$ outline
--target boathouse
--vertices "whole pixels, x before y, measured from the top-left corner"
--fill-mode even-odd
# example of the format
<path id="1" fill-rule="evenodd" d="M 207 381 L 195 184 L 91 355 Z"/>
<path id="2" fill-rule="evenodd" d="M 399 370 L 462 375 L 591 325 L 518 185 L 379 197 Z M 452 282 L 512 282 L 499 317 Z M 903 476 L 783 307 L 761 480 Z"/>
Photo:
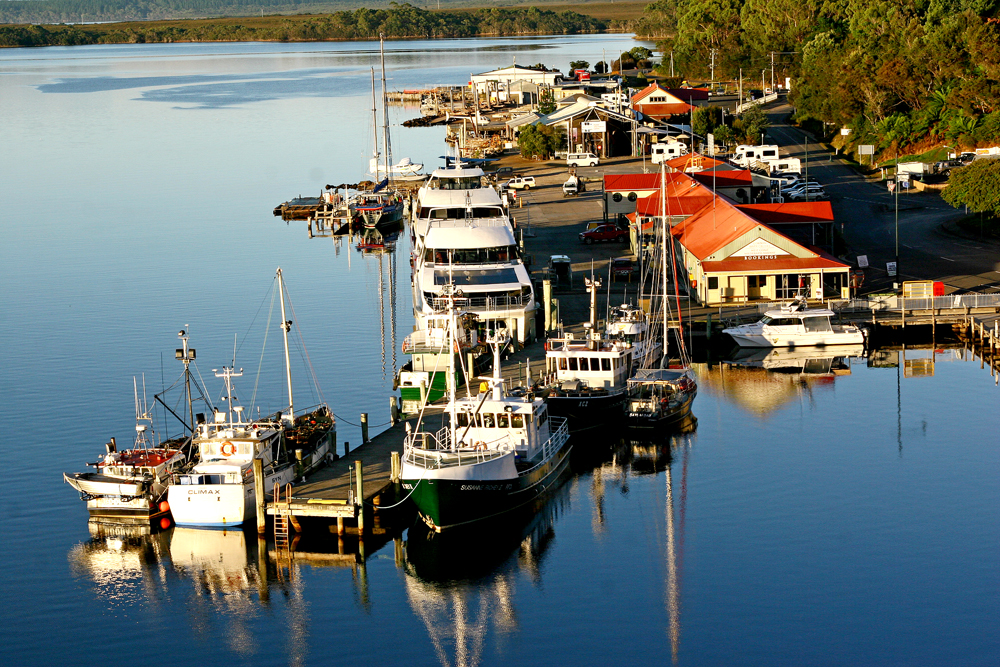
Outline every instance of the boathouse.
<path id="1" fill-rule="evenodd" d="M 720 197 L 716 198 L 673 228 L 673 233 L 680 245 L 694 294 L 702 304 L 718 304 L 793 298 L 800 290 L 811 299 L 849 298 L 849 266 L 817 247 L 805 247 L 752 216 L 745 208 L 737 206 Z"/>
<path id="2" fill-rule="evenodd" d="M 673 116 L 688 114 L 694 109 L 693 105 L 675 95 L 670 91 L 660 86 L 657 82 L 654 82 L 632 96 L 631 100 L 633 108 L 644 116 L 660 121 L 665 121 Z"/>

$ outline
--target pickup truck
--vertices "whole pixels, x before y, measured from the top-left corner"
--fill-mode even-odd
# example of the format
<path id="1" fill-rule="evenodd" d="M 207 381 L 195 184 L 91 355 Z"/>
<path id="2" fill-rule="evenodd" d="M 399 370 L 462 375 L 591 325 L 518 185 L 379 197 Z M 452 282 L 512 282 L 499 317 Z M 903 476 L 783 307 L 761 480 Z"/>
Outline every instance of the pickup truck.
<path id="1" fill-rule="evenodd" d="M 536 185 L 534 177 L 530 176 L 523 176 L 521 177 L 516 177 L 511 179 L 505 184 L 506 188 L 513 189 L 523 189 L 528 190 Z"/>

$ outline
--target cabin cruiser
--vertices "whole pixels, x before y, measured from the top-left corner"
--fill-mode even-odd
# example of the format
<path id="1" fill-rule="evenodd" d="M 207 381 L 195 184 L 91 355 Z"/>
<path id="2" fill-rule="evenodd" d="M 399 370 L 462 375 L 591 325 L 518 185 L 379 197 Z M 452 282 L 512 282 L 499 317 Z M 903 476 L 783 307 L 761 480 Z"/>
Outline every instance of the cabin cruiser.
<path id="1" fill-rule="evenodd" d="M 766 311 L 763 317 L 755 323 L 740 325 L 724 329 L 723 333 L 729 334 L 740 347 L 800 347 L 838 345 L 859 345 L 865 342 L 864 332 L 854 324 L 832 324 L 831 319 L 836 315 L 833 311 L 826 309 L 811 309 L 807 307 L 805 298 L 800 296 L 790 303 L 784 305 L 779 309 Z"/>
<path id="2" fill-rule="evenodd" d="M 477 315 L 483 329 L 503 328 L 511 332 L 519 344 L 534 339 L 536 305 L 530 276 L 520 256 L 511 223 L 496 191 L 480 186 L 482 170 L 478 168 L 436 169 L 429 182 L 420 190 L 414 223 L 413 264 L 413 300 L 418 329 L 428 329 L 430 320 L 438 318 L 447 305 L 442 293 L 444 285 L 455 284 L 458 308 Z"/>

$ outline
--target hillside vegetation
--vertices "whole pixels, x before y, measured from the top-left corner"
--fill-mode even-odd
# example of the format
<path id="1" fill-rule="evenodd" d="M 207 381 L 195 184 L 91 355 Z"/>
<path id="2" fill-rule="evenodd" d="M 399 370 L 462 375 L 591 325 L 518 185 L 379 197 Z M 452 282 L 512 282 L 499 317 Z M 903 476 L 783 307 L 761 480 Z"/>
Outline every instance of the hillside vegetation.
<path id="1" fill-rule="evenodd" d="M 388 9 L 360 9 L 320 15 L 305 16 L 120 23 L 98 25 L 0 26 L 0 46 L 27 46 L 200 41 L 305 41 L 375 39 L 381 34 L 388 38 L 472 37 L 482 35 L 571 34 L 602 31 L 607 27 L 605 22 L 570 11 L 557 12 L 540 10 L 534 7 L 509 9 L 479 9 L 462 12 L 431 12 L 406 4 L 391 3 Z"/>
<path id="2" fill-rule="evenodd" d="M 647 6 L 643 16 L 629 25 L 641 37 L 657 40 L 659 51 L 674 54 L 675 69 L 688 77 L 709 77 L 714 49 L 715 80 L 735 80 L 742 73 L 746 88 L 758 88 L 762 79 L 769 86 L 773 62 L 775 82 L 792 77 L 791 100 L 801 121 L 811 119 L 851 129 L 849 144 L 872 144 L 881 151 L 919 152 L 941 142 L 953 147 L 1000 144 L 1000 0 L 658 0 Z"/>

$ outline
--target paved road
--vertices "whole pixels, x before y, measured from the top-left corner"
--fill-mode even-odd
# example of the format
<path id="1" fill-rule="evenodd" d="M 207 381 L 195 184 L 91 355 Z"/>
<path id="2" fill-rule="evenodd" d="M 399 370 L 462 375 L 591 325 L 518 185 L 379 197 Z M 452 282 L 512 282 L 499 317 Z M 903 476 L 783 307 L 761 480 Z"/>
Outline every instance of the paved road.
<path id="1" fill-rule="evenodd" d="M 784 147 L 789 156 L 799 158 L 811 176 L 815 176 L 830 196 L 835 218 L 848 245 L 847 260 L 856 267 L 858 255 L 867 255 L 871 268 L 867 271 L 862 293 L 891 289 L 893 281 L 886 273 L 886 262 L 893 261 L 896 251 L 896 202 L 883 183 L 867 181 L 850 167 L 836 159 L 825 146 L 809 139 L 800 129 L 791 126 L 785 121 L 792 109 L 784 104 L 767 109 L 772 125 L 768 132 L 771 140 Z M 903 280 L 919 279 L 942 280 L 952 290 L 979 290 L 1000 286 L 1000 244 L 992 241 L 981 241 L 948 232 L 955 220 L 965 215 L 943 201 L 938 195 L 913 192 L 898 196 L 898 244 L 900 274 Z"/>

